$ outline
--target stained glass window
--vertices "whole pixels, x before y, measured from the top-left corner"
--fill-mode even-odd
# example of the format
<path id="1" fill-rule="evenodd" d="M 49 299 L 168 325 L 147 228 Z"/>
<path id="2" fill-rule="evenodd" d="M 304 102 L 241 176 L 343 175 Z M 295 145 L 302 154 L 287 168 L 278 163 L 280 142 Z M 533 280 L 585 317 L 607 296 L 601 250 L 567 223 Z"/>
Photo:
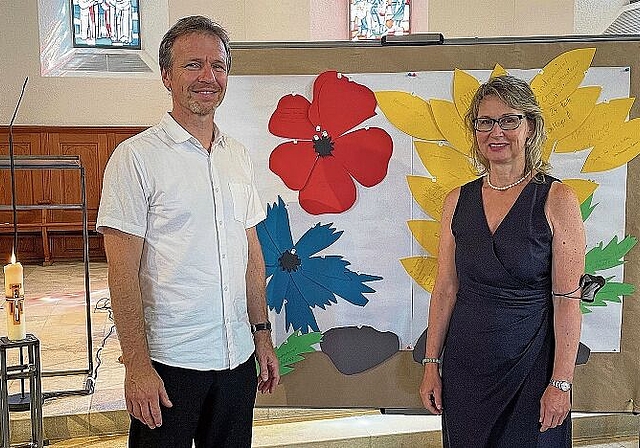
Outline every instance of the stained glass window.
<path id="1" fill-rule="evenodd" d="M 350 0 L 350 34 L 351 40 L 379 39 L 385 35 L 404 35 L 410 33 L 410 0 Z"/>
<path id="2" fill-rule="evenodd" d="M 72 13 L 73 47 L 105 48 L 122 48 L 141 49 L 140 34 L 140 24 L 138 0 L 70 0 Z"/>

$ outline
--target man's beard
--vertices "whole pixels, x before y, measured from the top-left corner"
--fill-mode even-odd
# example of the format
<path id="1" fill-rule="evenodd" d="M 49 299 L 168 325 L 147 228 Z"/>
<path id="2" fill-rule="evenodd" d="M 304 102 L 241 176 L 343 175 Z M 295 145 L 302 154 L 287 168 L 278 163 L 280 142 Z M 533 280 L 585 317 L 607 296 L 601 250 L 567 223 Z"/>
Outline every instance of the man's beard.
<path id="1" fill-rule="evenodd" d="M 191 99 L 188 103 L 189 110 L 197 115 L 204 116 L 211 114 L 216 109 L 220 102 L 214 103 L 203 104 L 199 102 Z"/>

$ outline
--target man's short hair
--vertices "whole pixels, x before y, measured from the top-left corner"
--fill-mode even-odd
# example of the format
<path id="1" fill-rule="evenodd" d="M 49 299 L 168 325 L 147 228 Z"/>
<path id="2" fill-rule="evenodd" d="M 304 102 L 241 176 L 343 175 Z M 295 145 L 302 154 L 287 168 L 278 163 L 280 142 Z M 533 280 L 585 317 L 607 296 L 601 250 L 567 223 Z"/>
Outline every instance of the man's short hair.
<path id="1" fill-rule="evenodd" d="M 220 39 L 224 47 L 226 54 L 226 58 L 227 72 L 229 72 L 231 67 L 231 55 L 229 43 L 229 37 L 227 31 L 217 23 L 204 16 L 195 15 L 179 19 L 164 35 L 159 48 L 159 65 L 162 72 L 167 72 L 171 70 L 173 59 L 172 49 L 175 41 L 177 38 L 185 35 L 197 33 L 216 36 Z"/>

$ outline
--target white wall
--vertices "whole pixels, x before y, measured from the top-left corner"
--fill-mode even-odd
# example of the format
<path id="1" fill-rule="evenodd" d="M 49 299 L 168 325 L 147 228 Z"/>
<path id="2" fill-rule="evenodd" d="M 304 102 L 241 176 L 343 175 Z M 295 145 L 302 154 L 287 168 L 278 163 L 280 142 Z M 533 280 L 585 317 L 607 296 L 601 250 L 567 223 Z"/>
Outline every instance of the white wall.
<path id="1" fill-rule="evenodd" d="M 576 0 L 575 5 L 574 32 L 577 34 L 602 34 L 606 29 L 616 18 L 625 6 L 629 4 L 629 0 L 609 0 L 605 1 L 599 0 Z"/>
<path id="2" fill-rule="evenodd" d="M 154 124 L 170 104 L 166 92 L 159 79 L 137 79 L 129 77 L 95 78 L 75 77 L 40 77 L 39 34 L 37 0 L 4 1 L 0 3 L 0 83 L 0 122 L 4 125 L 9 123 L 25 77 L 29 76 L 29 83 L 15 124 L 48 125 L 145 125 Z"/>
<path id="3" fill-rule="evenodd" d="M 478 0 L 473 2 L 464 0 L 429 0 L 429 31 L 442 33 L 446 38 L 459 37 L 485 37 L 508 36 L 552 35 L 573 34 L 574 1 L 550 0 Z"/>

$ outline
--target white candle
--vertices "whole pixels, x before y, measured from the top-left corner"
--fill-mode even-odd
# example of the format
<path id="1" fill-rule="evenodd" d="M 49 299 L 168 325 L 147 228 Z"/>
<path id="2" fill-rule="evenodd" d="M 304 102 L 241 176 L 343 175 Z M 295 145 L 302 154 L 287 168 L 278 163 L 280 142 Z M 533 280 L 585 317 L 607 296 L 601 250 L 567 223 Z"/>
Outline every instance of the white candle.
<path id="1" fill-rule="evenodd" d="M 4 266 L 4 275 L 5 295 L 7 299 L 5 305 L 7 320 L 7 332 L 9 340 L 21 340 L 26 338 L 26 326 L 24 310 L 24 283 L 23 268 L 20 262 L 16 262 L 15 254 L 12 252 L 11 263 Z M 16 297 L 14 292 L 17 287 L 18 297 Z"/>
<path id="2" fill-rule="evenodd" d="M 8 339 L 12 341 L 26 339 L 26 324 L 24 312 L 24 298 L 19 299 L 7 299 L 5 304 L 7 319 L 7 327 Z"/>
<path id="3" fill-rule="evenodd" d="M 11 263 L 4 266 L 4 275 L 5 297 L 13 297 L 13 290 L 12 285 L 19 284 L 19 293 L 20 297 L 24 297 L 24 287 L 23 268 L 20 262 L 16 262 L 15 254 L 12 252 Z"/>

